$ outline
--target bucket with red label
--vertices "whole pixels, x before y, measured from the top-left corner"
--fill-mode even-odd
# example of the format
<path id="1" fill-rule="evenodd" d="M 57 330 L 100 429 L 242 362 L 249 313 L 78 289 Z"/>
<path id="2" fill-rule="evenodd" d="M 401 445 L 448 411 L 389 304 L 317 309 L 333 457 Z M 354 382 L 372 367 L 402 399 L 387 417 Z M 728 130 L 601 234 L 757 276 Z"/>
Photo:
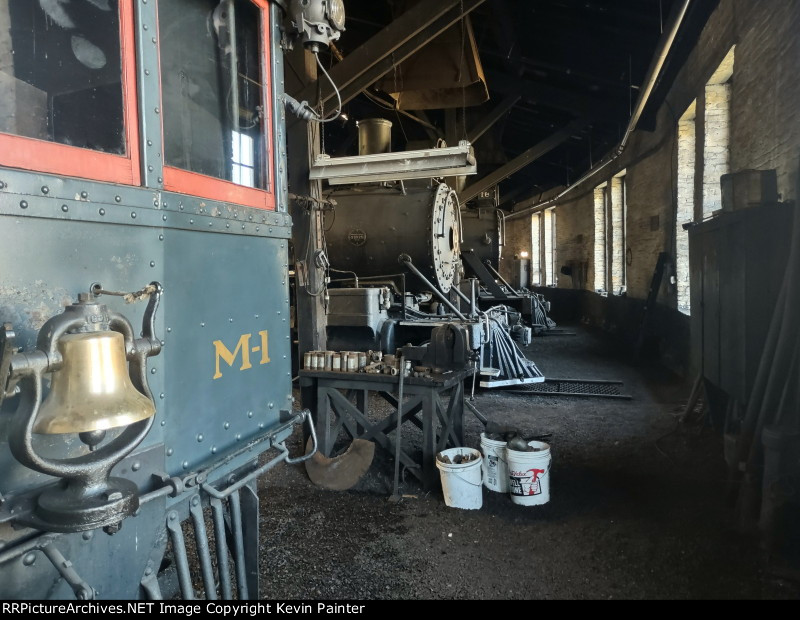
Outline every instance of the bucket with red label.
<path id="1" fill-rule="evenodd" d="M 529 506 L 549 503 L 550 495 L 549 475 L 551 466 L 551 453 L 549 444 L 537 441 L 529 441 L 528 446 L 528 451 L 521 451 L 507 448 L 506 452 L 509 476 L 509 492 L 513 503 Z"/>

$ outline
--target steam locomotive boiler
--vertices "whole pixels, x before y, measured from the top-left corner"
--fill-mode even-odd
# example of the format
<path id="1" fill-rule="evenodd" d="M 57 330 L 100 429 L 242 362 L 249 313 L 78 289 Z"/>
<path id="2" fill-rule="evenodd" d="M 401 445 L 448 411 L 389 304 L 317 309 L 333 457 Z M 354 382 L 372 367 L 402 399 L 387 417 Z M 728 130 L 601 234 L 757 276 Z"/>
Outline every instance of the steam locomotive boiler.
<path id="1" fill-rule="evenodd" d="M 445 183 L 430 180 L 403 184 L 361 185 L 333 192 L 330 196 L 337 204 L 336 214 L 326 232 L 326 241 L 332 262 L 341 270 L 350 270 L 363 277 L 376 278 L 384 277 L 398 271 L 398 257 L 404 253 L 410 256 L 422 273 L 444 293 L 448 293 L 456 281 L 460 266 L 460 250 L 461 228 L 459 204 L 455 192 Z M 408 279 L 407 292 L 423 292 L 426 286 L 420 279 Z"/>
<path id="2" fill-rule="evenodd" d="M 406 321 L 402 324 L 390 319 L 388 311 L 400 304 L 405 310 L 405 316 L 419 311 L 420 302 L 429 306 L 440 303 L 431 293 L 432 287 L 446 295 L 450 292 L 458 278 L 461 265 L 459 259 L 460 227 L 458 203 L 455 193 L 445 184 L 433 180 L 406 184 L 359 185 L 335 191 L 329 197 L 338 204 L 326 231 L 326 243 L 334 273 L 341 278 L 351 273 L 354 279 L 342 281 L 348 286 L 330 289 L 331 304 L 328 319 L 328 335 L 332 346 L 358 345 L 393 352 L 398 338 L 417 339 L 409 332 L 418 333 L 417 323 Z M 407 255 L 419 269 L 424 279 L 407 275 L 398 257 Z"/>
<path id="3" fill-rule="evenodd" d="M 488 308 L 501 303 L 519 312 L 535 333 L 543 333 L 557 326 L 548 316 L 550 310 L 549 303 L 540 295 L 522 286 L 515 287 L 500 274 L 500 265 L 505 245 L 505 214 L 500 208 L 480 206 L 476 208 L 462 210 L 461 217 L 464 238 L 461 249 L 461 254 L 467 275 L 478 279 L 480 286 L 478 298 L 481 307 Z M 527 332 L 518 329 L 515 334 L 520 342 L 527 344 L 531 340 Z"/>
<path id="4" fill-rule="evenodd" d="M 287 191 L 282 102 L 281 9 L 265 0 L 124 0 L 53 2 L 0 1 L 0 361 L 0 599 L 193 598 L 199 590 L 209 598 L 258 597 L 258 477 L 269 468 L 292 461 L 284 441 L 308 414 L 293 411 L 290 366 Z M 303 23 L 302 6 L 296 23 L 319 36 L 325 28 Z"/>
<path id="5" fill-rule="evenodd" d="M 542 375 L 511 341 L 512 326 L 506 308 L 494 308 L 487 314 L 479 310 L 476 285 L 466 293 L 462 291 L 463 264 L 463 238 L 462 213 L 456 193 L 439 177 L 400 181 L 384 181 L 350 185 L 330 191 L 326 197 L 333 207 L 324 220 L 327 255 L 336 286 L 329 289 L 330 300 L 327 319 L 328 347 L 332 350 L 370 350 L 393 355 L 399 346 L 412 345 L 420 359 L 464 359 L 463 355 L 435 349 L 442 346 L 434 331 L 444 326 L 459 337 L 447 341 L 460 350 L 468 346 L 480 373 L 491 376 L 482 385 L 543 381 Z M 359 123 L 359 163 L 369 164 L 369 156 L 385 153 L 390 142 L 386 121 L 369 119 Z M 434 348 L 426 355 L 419 345 Z M 413 350 L 406 347 L 406 357 Z"/>

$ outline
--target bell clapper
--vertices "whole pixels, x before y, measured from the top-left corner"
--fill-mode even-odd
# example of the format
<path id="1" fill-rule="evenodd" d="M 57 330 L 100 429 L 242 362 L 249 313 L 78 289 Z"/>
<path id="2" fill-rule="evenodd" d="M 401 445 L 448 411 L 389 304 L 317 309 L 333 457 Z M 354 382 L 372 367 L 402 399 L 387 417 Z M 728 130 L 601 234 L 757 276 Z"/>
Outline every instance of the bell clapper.
<path id="1" fill-rule="evenodd" d="M 93 431 L 83 432 L 79 433 L 79 437 L 82 442 L 89 447 L 90 451 L 94 451 L 97 447 L 106 437 L 106 430 L 95 430 Z"/>

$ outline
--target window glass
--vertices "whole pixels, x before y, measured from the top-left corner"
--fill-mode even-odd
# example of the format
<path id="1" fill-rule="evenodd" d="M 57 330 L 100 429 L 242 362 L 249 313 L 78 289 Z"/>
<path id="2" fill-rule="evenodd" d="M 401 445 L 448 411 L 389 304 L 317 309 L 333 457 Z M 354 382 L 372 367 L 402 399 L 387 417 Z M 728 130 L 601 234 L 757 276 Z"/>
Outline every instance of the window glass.
<path id="1" fill-rule="evenodd" d="M 544 212 L 544 241 L 545 263 L 545 285 L 554 287 L 557 283 L 557 277 L 555 273 L 556 257 L 556 213 L 555 209 L 549 209 Z"/>
<path id="2" fill-rule="evenodd" d="M 542 213 L 536 213 L 532 215 L 532 232 L 531 236 L 532 240 L 531 263 L 531 284 L 534 286 L 541 286 L 543 283 L 542 272 L 542 245 L 541 243 L 543 234 L 542 217 Z"/>
<path id="3" fill-rule="evenodd" d="M 607 184 L 603 184 L 594 190 L 594 288 L 595 292 L 605 292 L 607 288 L 607 237 L 608 205 Z"/>
<path id="4" fill-rule="evenodd" d="M 0 0 L 0 132 L 116 154 L 124 154 L 126 150 L 124 127 L 119 5 L 118 0 Z"/>
<path id="5" fill-rule="evenodd" d="M 610 218 L 609 252 L 611 260 L 611 294 L 620 295 L 626 291 L 626 275 L 625 264 L 626 242 L 625 219 L 625 175 L 618 175 L 609 182 Z"/>
<path id="6" fill-rule="evenodd" d="M 675 247 L 676 260 L 675 269 L 678 310 L 687 315 L 691 314 L 691 279 L 689 257 L 689 232 L 682 227 L 686 223 L 695 221 L 696 136 L 696 114 L 697 104 L 695 100 L 680 119 L 678 124 L 677 165 L 677 203 L 675 227 L 676 234 Z"/>
<path id="7" fill-rule="evenodd" d="M 262 129 L 263 99 L 261 76 L 261 10 L 251 2 L 227 0 L 167 0 L 159 3 L 159 19 L 164 120 L 165 164 L 260 190 L 266 188 L 264 138 Z"/>

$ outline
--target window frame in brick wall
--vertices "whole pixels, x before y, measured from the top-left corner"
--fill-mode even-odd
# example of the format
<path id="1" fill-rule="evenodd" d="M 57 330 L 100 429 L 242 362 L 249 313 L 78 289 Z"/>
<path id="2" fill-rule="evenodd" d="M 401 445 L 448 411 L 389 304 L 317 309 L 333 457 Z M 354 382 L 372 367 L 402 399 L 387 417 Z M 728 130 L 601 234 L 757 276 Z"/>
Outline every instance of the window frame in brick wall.
<path id="1" fill-rule="evenodd" d="M 735 59 L 735 46 L 733 46 L 706 84 L 703 99 L 703 158 L 701 163 L 702 169 L 702 203 L 700 216 L 704 219 L 709 217 L 722 208 L 720 180 L 721 176 L 730 172 L 731 113 L 732 84 Z"/>
<path id="2" fill-rule="evenodd" d="M 532 214 L 531 219 L 531 246 L 530 281 L 532 286 L 543 286 L 545 281 L 543 277 L 543 272 L 542 268 L 543 264 L 542 233 L 543 227 L 543 212 L 537 212 Z"/>
<path id="3" fill-rule="evenodd" d="M 557 257 L 557 247 L 556 208 L 554 207 L 544 211 L 543 216 L 543 224 L 542 231 L 544 259 L 543 263 L 544 271 L 544 281 L 546 286 L 553 287 L 557 286 L 558 280 L 556 271 Z"/>
<path id="4" fill-rule="evenodd" d="M 680 117 L 676 128 L 677 136 L 676 168 L 677 172 L 676 187 L 675 258 L 676 298 L 677 309 L 683 314 L 691 315 L 691 282 L 689 256 L 689 240 L 688 231 L 683 228 L 684 224 L 692 222 L 695 218 L 697 166 L 697 100 L 695 100 Z"/>
<path id="5" fill-rule="evenodd" d="M 532 286 L 539 286 L 554 287 L 558 285 L 557 267 L 557 245 L 556 206 L 531 215 L 531 262 L 530 273 Z"/>
<path id="6" fill-rule="evenodd" d="M 607 181 L 597 186 L 594 191 L 594 291 L 601 295 L 624 295 L 627 290 L 627 268 L 625 255 L 627 246 L 627 201 L 626 170 L 622 170 Z"/>
<path id="7" fill-rule="evenodd" d="M 593 290 L 599 294 L 607 294 L 608 286 L 608 248 L 607 244 L 608 228 L 608 197 L 607 193 L 608 183 L 604 182 L 596 187 L 594 191 L 594 252 L 593 257 L 594 275 Z"/>
<path id="8" fill-rule="evenodd" d="M 607 263 L 609 270 L 606 281 L 611 284 L 610 292 L 617 296 L 624 294 L 627 290 L 626 248 L 627 238 L 627 190 L 626 179 L 627 171 L 623 170 L 615 175 L 610 181 L 607 190 L 607 201 L 606 205 L 608 216 L 607 230 L 612 234 L 606 234 L 608 246 Z"/>

